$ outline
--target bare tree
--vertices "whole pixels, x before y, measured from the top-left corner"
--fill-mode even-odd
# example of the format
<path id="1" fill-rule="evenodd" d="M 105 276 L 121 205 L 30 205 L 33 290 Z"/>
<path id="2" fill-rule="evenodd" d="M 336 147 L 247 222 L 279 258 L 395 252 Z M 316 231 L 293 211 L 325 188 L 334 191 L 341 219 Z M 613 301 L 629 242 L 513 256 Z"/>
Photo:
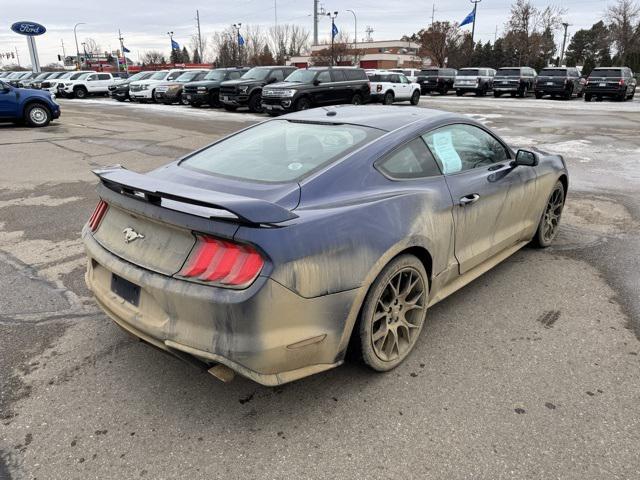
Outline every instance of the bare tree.
<path id="1" fill-rule="evenodd" d="M 333 51 L 329 42 L 325 47 L 312 53 L 311 60 L 311 64 L 321 66 L 334 64 L 335 65 L 353 65 L 357 64 L 359 58 L 363 53 L 360 49 L 356 49 L 350 38 L 349 34 L 340 31 L 334 40 Z"/>
<path id="2" fill-rule="evenodd" d="M 617 58 L 619 63 L 623 65 L 625 64 L 627 56 L 631 51 L 640 41 L 640 26 L 639 22 L 640 14 L 640 5 L 634 0 L 618 0 L 615 4 L 608 7 L 607 12 L 607 19 L 609 23 L 609 29 L 617 51 Z"/>
<path id="3" fill-rule="evenodd" d="M 246 63 L 246 53 L 244 47 L 238 44 L 237 33 L 234 28 L 230 27 L 221 32 L 217 32 L 212 36 L 211 42 L 215 58 L 215 63 L 217 67 L 225 67 L 238 65 L 242 65 Z"/>
<path id="4" fill-rule="evenodd" d="M 143 65 L 154 64 L 162 64 L 166 63 L 166 59 L 164 55 L 159 51 L 155 50 L 151 50 L 143 53 L 141 57 L 141 62 Z"/>
<path id="5" fill-rule="evenodd" d="M 190 48 L 193 53 L 193 63 L 208 63 L 205 57 L 210 58 L 210 56 L 205 54 L 207 51 L 208 44 L 208 40 L 206 37 L 202 37 L 202 50 L 200 47 L 200 40 L 197 34 L 191 36 L 189 43 Z"/>
<path id="6" fill-rule="evenodd" d="M 446 22 L 434 22 L 429 28 L 421 30 L 417 33 L 417 38 L 421 46 L 420 50 L 421 56 L 429 56 L 433 62 L 439 66 L 445 66 L 450 53 L 454 50 L 459 48 L 463 40 L 463 36 L 457 23 Z"/>

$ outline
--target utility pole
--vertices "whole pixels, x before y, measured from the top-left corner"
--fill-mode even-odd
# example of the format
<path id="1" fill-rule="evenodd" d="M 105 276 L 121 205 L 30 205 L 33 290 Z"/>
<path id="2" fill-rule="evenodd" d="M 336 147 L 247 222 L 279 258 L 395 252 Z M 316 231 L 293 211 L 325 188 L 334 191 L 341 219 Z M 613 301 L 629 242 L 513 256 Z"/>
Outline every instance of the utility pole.
<path id="1" fill-rule="evenodd" d="M 275 25 L 277 28 L 278 23 L 277 16 L 277 0 L 274 0 L 274 19 Z"/>
<path id="2" fill-rule="evenodd" d="M 74 31 L 74 35 L 76 48 L 76 69 L 80 71 L 79 51 L 79 49 L 77 37 L 77 26 L 86 24 L 84 22 L 80 22 L 80 23 L 75 24 L 73 31 Z"/>
<path id="3" fill-rule="evenodd" d="M 368 24 L 365 30 L 365 31 L 367 35 L 366 40 L 367 42 L 371 42 L 373 41 L 372 36 L 373 31 L 374 33 L 374 29 L 370 26 Z"/>
<path id="4" fill-rule="evenodd" d="M 435 1 L 432 5 L 432 12 L 431 21 L 431 25 L 433 25 L 435 17 Z"/>
<path id="5" fill-rule="evenodd" d="M 332 12 L 328 12 L 326 15 L 331 19 L 331 66 L 334 66 L 335 62 L 334 51 L 334 40 L 335 34 L 334 36 L 335 24 L 335 18 L 337 17 L 338 13 L 337 11 Z"/>
<path id="6" fill-rule="evenodd" d="M 20 66 L 21 68 L 19 55 L 17 47 L 15 47 L 16 57 L 18 65 L 19 68 Z"/>
<path id="7" fill-rule="evenodd" d="M 314 5 L 313 20 L 314 24 L 313 33 L 313 44 L 316 45 L 318 44 L 318 0 L 314 0 Z"/>
<path id="8" fill-rule="evenodd" d="M 482 0 L 470 0 L 470 2 L 474 4 L 473 13 L 473 19 L 472 30 L 471 41 L 472 47 L 474 44 L 474 38 L 476 22 L 477 5 Z"/>
<path id="9" fill-rule="evenodd" d="M 562 24 L 564 28 L 564 33 L 562 47 L 558 66 L 561 66 L 563 63 L 565 49 L 567 37 L 567 31 L 569 24 L 565 22 L 562 23 Z"/>
<path id="10" fill-rule="evenodd" d="M 202 64 L 203 62 L 203 47 L 201 33 L 201 27 L 200 23 L 199 10 L 196 10 L 196 18 L 197 22 L 198 38 L 199 54 L 200 58 Z"/>
<path id="11" fill-rule="evenodd" d="M 63 68 L 65 64 L 66 55 L 64 43 L 64 41 L 65 40 L 61 39 L 61 44 L 63 55 L 63 59 L 62 64 L 63 62 Z"/>
<path id="12" fill-rule="evenodd" d="M 120 28 L 119 31 L 120 50 L 124 59 L 125 71 L 127 74 L 129 73 L 128 68 L 128 64 L 123 41 L 124 40 L 121 33 Z M 119 58 L 118 60 L 118 67 L 119 65 Z"/>

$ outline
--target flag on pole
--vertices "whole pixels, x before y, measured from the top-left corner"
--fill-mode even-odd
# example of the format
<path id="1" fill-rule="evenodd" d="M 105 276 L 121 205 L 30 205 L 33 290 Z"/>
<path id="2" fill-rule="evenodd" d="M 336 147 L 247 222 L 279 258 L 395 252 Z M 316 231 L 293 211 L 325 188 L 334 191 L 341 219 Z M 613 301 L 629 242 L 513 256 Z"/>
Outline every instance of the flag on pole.
<path id="1" fill-rule="evenodd" d="M 123 44 L 123 53 L 130 53 L 130 50 L 126 47 Z"/>
<path id="2" fill-rule="evenodd" d="M 338 36 L 339 31 L 337 27 L 334 22 L 332 29 L 332 37 L 335 38 L 337 34 Z"/>
<path id="3" fill-rule="evenodd" d="M 171 41 L 171 45 L 172 49 L 177 50 L 175 49 L 180 49 L 179 43 L 172 39 Z"/>
<path id="4" fill-rule="evenodd" d="M 474 9 L 466 16 L 460 24 L 459 26 L 462 26 L 473 23 L 475 19 L 475 9 Z"/>
<path id="5" fill-rule="evenodd" d="M 238 31 L 238 36 L 237 41 L 238 39 L 238 44 L 239 46 L 243 46 L 245 43 L 245 41 L 241 34 Z"/>

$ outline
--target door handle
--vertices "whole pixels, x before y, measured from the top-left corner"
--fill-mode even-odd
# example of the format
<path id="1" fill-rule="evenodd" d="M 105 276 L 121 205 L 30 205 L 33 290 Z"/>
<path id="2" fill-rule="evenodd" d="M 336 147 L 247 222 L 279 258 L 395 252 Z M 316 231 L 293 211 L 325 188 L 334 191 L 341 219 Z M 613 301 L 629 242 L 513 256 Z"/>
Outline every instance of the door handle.
<path id="1" fill-rule="evenodd" d="M 480 197 L 480 195 L 478 194 L 470 194 L 460 198 L 460 205 L 463 206 L 469 205 L 474 203 L 478 201 Z"/>

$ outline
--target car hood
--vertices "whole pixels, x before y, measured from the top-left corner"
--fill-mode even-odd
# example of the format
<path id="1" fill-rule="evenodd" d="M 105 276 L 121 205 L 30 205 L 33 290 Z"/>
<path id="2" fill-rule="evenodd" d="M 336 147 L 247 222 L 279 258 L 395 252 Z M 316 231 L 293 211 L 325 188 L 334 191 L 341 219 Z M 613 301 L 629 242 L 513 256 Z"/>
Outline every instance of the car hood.
<path id="1" fill-rule="evenodd" d="M 186 84 L 192 87 L 198 87 L 202 86 L 209 87 L 213 87 L 220 86 L 220 84 L 224 81 L 212 80 L 203 80 L 199 81 L 195 81 Z"/>
<path id="2" fill-rule="evenodd" d="M 296 82 L 290 82 L 282 81 L 284 82 L 280 82 L 274 83 L 269 85 L 268 88 L 273 88 L 288 89 L 297 88 L 301 86 L 306 86 L 311 84 Z"/>
<path id="3" fill-rule="evenodd" d="M 250 79 L 240 79 L 236 80 L 230 80 L 222 82 L 222 85 L 227 86 L 234 86 L 249 85 L 257 83 L 262 83 L 263 81 L 262 80 Z"/>

